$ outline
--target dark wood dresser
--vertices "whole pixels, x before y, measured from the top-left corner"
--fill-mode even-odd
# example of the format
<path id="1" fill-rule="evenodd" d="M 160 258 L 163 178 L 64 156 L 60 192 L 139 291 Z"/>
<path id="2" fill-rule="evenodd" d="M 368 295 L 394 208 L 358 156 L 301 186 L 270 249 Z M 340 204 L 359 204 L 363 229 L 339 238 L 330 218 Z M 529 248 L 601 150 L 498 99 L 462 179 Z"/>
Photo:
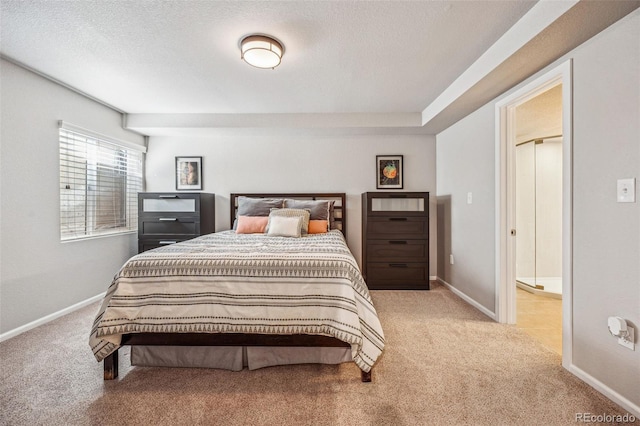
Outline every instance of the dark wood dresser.
<path id="1" fill-rule="evenodd" d="M 370 289 L 429 289 L 429 192 L 367 192 L 362 194 L 362 225 L 363 275 L 367 284 Z"/>
<path id="2" fill-rule="evenodd" d="M 139 253 L 148 250 L 162 246 L 190 239 L 206 234 L 215 232 L 215 195 L 208 193 L 180 193 L 166 192 L 160 193 L 146 192 L 138 194 L 138 245 Z"/>

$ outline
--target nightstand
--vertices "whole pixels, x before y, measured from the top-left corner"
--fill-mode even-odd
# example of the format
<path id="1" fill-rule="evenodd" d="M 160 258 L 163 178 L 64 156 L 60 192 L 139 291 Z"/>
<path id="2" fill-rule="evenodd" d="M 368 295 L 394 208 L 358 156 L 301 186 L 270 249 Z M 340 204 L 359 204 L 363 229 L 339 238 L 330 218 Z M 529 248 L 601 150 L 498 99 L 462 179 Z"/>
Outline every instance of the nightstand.
<path id="1" fill-rule="evenodd" d="M 147 192 L 138 194 L 138 227 L 139 253 L 144 251 L 190 239 L 206 234 L 215 232 L 215 195 L 207 193 L 156 193 Z"/>

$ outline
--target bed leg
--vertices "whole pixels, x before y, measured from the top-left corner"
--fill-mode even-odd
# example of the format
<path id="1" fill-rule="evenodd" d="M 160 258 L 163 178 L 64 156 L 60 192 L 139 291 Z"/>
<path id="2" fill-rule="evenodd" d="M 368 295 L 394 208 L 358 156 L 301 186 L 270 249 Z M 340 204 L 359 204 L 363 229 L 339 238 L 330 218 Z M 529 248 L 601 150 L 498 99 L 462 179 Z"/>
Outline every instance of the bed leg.
<path id="1" fill-rule="evenodd" d="M 104 380 L 112 380 L 118 378 L 118 349 L 105 358 L 103 362 L 104 364 Z"/>
<path id="2" fill-rule="evenodd" d="M 372 371 L 366 372 L 362 370 L 361 371 L 361 381 L 364 382 L 371 382 L 372 380 Z"/>

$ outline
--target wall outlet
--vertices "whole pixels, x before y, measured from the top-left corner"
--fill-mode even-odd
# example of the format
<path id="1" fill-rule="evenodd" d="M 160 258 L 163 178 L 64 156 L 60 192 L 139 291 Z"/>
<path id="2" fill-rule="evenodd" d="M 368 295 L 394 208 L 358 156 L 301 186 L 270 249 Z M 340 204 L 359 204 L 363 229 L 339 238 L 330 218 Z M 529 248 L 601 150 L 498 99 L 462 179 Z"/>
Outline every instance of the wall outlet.
<path id="1" fill-rule="evenodd" d="M 635 350 L 635 331 L 633 327 L 627 326 L 627 329 L 628 335 L 624 337 L 619 337 L 618 340 L 618 344 L 619 344 L 633 351 Z"/>
<path id="2" fill-rule="evenodd" d="M 453 265 L 454 263 L 454 259 L 453 254 L 450 254 L 450 264 Z"/>

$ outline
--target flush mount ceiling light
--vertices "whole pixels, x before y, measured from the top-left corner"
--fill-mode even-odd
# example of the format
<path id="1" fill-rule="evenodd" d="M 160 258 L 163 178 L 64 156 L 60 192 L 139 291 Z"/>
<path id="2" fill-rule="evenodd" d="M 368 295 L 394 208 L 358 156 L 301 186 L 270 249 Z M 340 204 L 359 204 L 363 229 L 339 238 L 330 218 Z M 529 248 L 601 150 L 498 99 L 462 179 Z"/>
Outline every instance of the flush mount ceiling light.
<path id="1" fill-rule="evenodd" d="M 270 36 L 253 34 L 243 38 L 240 42 L 241 58 L 250 65 L 259 68 L 267 69 L 269 68 L 273 69 L 280 64 L 284 51 L 284 47 L 282 43 Z"/>

